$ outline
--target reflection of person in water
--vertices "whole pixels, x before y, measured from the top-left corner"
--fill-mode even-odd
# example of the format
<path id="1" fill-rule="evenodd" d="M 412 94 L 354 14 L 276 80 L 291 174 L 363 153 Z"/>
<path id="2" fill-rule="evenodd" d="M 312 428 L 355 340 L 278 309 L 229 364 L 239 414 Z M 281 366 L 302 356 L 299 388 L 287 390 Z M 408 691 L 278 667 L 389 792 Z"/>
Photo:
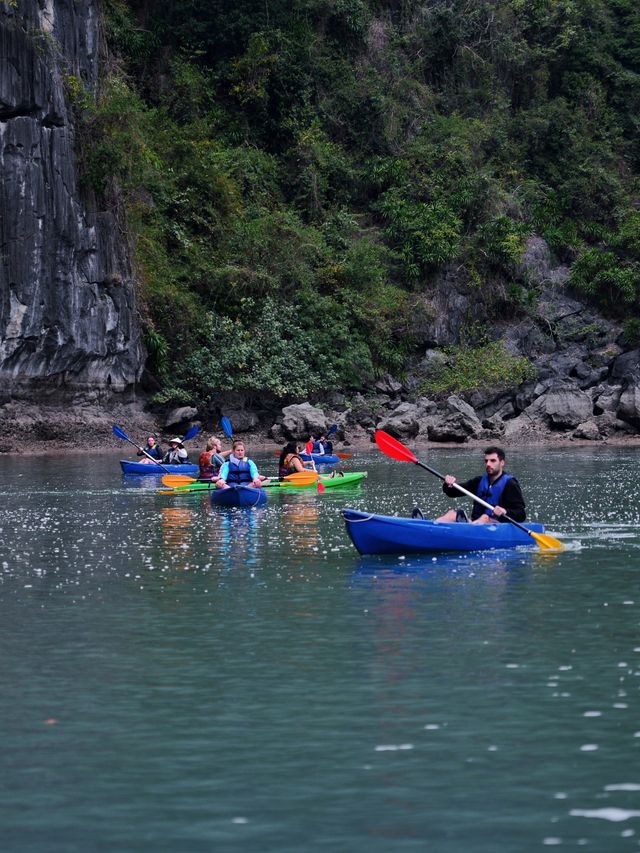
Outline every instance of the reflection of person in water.
<path id="1" fill-rule="evenodd" d="M 170 557 L 172 569 L 185 570 L 190 568 L 189 562 L 192 552 L 194 511 L 192 507 L 163 506 L 161 510 L 161 524 L 164 555 Z"/>
<path id="2" fill-rule="evenodd" d="M 316 553 L 320 542 L 319 523 L 319 507 L 314 495 L 290 492 L 281 496 L 281 510 L 282 538 L 295 545 L 296 553 Z"/>
<path id="3" fill-rule="evenodd" d="M 259 550 L 259 526 L 261 513 L 241 511 L 237 513 L 211 514 L 211 541 L 210 552 L 219 557 L 219 564 L 216 569 L 221 575 L 248 569 L 253 572 L 257 566 Z"/>

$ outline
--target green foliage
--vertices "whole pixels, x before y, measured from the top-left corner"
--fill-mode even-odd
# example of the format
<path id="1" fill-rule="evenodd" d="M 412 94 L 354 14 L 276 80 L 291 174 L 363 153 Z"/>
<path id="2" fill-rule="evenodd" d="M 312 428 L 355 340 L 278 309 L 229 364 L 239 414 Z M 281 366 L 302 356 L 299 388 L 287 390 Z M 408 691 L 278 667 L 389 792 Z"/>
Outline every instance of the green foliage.
<path id="1" fill-rule="evenodd" d="M 623 334 L 625 343 L 632 348 L 636 348 L 640 346 L 640 318 L 633 317 L 628 319 L 625 321 Z"/>
<path id="2" fill-rule="evenodd" d="M 149 370 L 158 376 L 163 377 L 167 375 L 169 371 L 169 345 L 165 338 L 151 325 L 145 325 L 143 328 L 143 340 L 148 352 L 148 360 L 147 365 Z"/>
<path id="3" fill-rule="evenodd" d="M 206 399 L 217 388 L 243 388 L 297 396 L 338 385 L 357 388 L 382 371 L 402 372 L 415 344 L 408 332 L 420 303 L 415 291 L 427 292 L 448 267 L 477 282 L 477 295 L 496 315 L 531 307 L 538 294 L 520 277 L 519 258 L 530 234 L 543 236 L 560 262 L 574 263 L 570 282 L 584 295 L 612 313 L 639 310 L 640 214 L 636 209 L 640 172 L 640 4 L 631 0 L 450 0 L 446 3 L 380 3 L 367 0 L 181 0 L 177 3 L 104 1 L 106 34 L 117 59 L 97 92 L 88 91 L 79 77 L 68 76 L 65 89 L 78 118 L 83 179 L 105 205 L 124 201 L 135 243 L 150 369 L 165 379 L 164 398 Z M 525 370 L 476 340 L 452 355 L 450 388 L 501 378 L 472 378 L 494 355 L 517 380 Z M 183 371 L 165 373 L 168 362 Z"/>
<path id="4" fill-rule="evenodd" d="M 405 274 L 409 280 L 415 281 L 444 265 L 454 257 L 460 237 L 462 222 L 448 206 L 439 202 L 425 203 L 408 200 L 395 191 L 391 190 L 384 195 L 379 207 L 386 223 L 386 233 L 401 257 Z"/>
<path id="5" fill-rule="evenodd" d="M 487 387 L 496 389 L 514 387 L 529 379 L 535 378 L 535 370 L 526 358 L 516 358 L 508 354 L 502 341 L 496 341 L 477 347 L 463 346 L 447 350 L 448 361 L 437 368 L 421 388 L 422 393 L 431 393 L 446 392 L 457 393 Z"/>
<path id="6" fill-rule="evenodd" d="M 525 248 L 526 238 L 531 233 L 531 228 L 524 223 L 515 221 L 509 217 L 503 215 L 495 218 L 484 224 L 478 230 L 478 242 L 482 249 L 483 254 L 488 264 L 495 269 L 502 270 L 508 272 L 512 271 L 520 259 Z"/>
<path id="7" fill-rule="evenodd" d="M 280 397 L 293 396 L 304 396 L 334 385 L 338 377 L 329 354 L 325 350 L 327 342 L 323 336 L 316 335 L 294 306 L 279 305 L 269 297 L 260 306 L 251 299 L 245 299 L 242 314 L 234 320 L 229 317 L 211 314 L 207 316 L 202 335 L 202 344 L 178 364 L 172 376 L 169 391 L 161 394 L 159 400 L 178 399 L 199 404 L 207 401 L 216 393 L 229 389 L 245 391 L 268 391 Z"/>
<path id="8" fill-rule="evenodd" d="M 580 292 L 589 296 L 611 312 L 620 314 L 636 303 L 640 296 L 640 262 L 636 260 L 623 260 L 613 252 L 594 248 L 586 250 L 576 262 L 571 270 L 570 283 Z"/>

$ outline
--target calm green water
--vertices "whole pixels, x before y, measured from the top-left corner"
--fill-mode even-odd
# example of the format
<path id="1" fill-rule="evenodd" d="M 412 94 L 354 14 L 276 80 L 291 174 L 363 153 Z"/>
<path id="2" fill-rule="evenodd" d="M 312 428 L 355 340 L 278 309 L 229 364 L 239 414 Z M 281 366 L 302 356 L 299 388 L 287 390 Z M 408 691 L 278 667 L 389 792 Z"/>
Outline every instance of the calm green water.
<path id="1" fill-rule="evenodd" d="M 474 853 L 584 847 L 602 853 L 637 849 L 640 842 L 640 511 L 640 451 L 598 448 L 514 451 L 511 465 L 522 481 L 531 513 L 570 546 L 553 558 L 536 551 L 435 558 L 359 558 L 346 536 L 338 511 L 343 506 L 404 515 L 418 501 L 427 515 L 451 506 L 430 474 L 370 452 L 346 464 L 371 476 L 361 489 L 273 495 L 264 510 L 214 510 L 203 496 L 157 496 L 153 482 L 123 482 L 114 456 L 0 460 L 0 708 L 3 735 L 0 756 L 0 848 L 9 851 L 431 851 Z M 480 451 L 440 451 L 428 456 L 433 467 L 465 478 L 480 470 Z M 256 456 L 265 471 L 276 466 L 274 458 Z"/>

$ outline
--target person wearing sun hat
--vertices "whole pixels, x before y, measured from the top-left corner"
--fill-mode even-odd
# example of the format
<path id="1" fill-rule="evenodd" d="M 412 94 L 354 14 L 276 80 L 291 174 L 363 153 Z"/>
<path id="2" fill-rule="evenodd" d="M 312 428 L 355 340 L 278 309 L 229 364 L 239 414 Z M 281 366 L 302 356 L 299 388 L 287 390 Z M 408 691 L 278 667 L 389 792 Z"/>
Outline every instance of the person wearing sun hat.
<path id="1" fill-rule="evenodd" d="M 169 440 L 169 449 L 162 460 L 164 464 L 185 464 L 189 462 L 188 455 L 180 437 L 175 437 Z"/>

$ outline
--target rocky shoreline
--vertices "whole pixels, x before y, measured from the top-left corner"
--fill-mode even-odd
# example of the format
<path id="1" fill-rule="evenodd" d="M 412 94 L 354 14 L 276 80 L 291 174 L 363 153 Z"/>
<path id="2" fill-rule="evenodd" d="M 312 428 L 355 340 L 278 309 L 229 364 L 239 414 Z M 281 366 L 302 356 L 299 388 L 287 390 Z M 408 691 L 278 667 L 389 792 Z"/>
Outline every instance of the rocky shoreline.
<path id="1" fill-rule="evenodd" d="M 569 393 L 561 407 L 563 396 L 550 398 L 536 408 L 540 415 L 537 420 L 525 413 L 527 421 L 524 425 L 520 415 L 498 429 L 485 426 L 471 406 L 459 397 L 451 396 L 443 401 L 420 400 L 414 403 L 400 401 L 395 405 L 379 406 L 376 417 L 373 397 L 368 400 L 366 415 L 352 406 L 336 409 L 307 402 L 287 406 L 261 423 L 251 411 L 225 409 L 236 435 L 254 449 L 276 449 L 290 439 L 301 440 L 321 434 L 334 424 L 337 428 L 332 438 L 336 452 L 371 449 L 375 430 L 383 429 L 415 448 L 434 446 L 451 448 L 482 447 L 490 443 L 499 443 L 508 449 L 516 447 L 640 446 L 640 433 L 627 421 L 616 427 L 617 418 L 606 418 L 606 433 L 599 425 L 597 437 L 590 437 L 584 424 L 603 424 L 601 416 L 576 424 L 577 428 L 560 430 L 554 427 L 550 412 L 565 411 L 564 418 L 569 420 L 574 394 Z M 218 417 L 200 417 L 196 409 L 180 408 L 160 417 L 137 403 L 90 410 L 38 406 L 34 404 L 13 404 L 9 412 L 6 405 L 0 412 L 0 454 L 22 455 L 122 451 L 123 456 L 131 456 L 134 447 L 114 437 L 111 425 L 118 424 L 134 441 L 143 443 L 147 435 L 155 433 L 165 445 L 173 434 L 183 434 L 194 423 L 200 427 L 201 435 L 193 441 L 193 448 L 199 448 L 205 435 L 215 433 L 223 437 Z M 579 411 L 571 416 L 577 421 Z M 550 404 L 556 398 L 555 409 Z"/>

